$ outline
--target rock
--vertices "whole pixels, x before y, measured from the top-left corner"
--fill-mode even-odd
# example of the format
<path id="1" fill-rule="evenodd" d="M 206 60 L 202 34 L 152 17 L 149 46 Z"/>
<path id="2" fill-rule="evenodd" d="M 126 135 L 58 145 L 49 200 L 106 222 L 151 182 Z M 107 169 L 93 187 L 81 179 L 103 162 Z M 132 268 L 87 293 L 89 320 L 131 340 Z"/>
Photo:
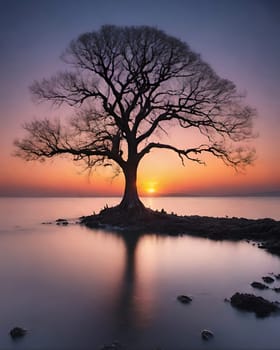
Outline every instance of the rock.
<path id="1" fill-rule="evenodd" d="M 203 340 L 207 340 L 207 341 L 214 337 L 214 335 L 212 331 L 205 329 L 201 331 L 201 336 Z"/>
<path id="2" fill-rule="evenodd" d="M 278 293 L 280 293 L 280 287 L 276 287 L 271 289 Z"/>
<path id="3" fill-rule="evenodd" d="M 278 305 L 274 302 L 271 302 L 259 296 L 256 296 L 252 294 L 240 293 L 235 293 L 231 298 L 231 305 L 236 308 L 242 310 L 246 311 L 253 312 L 259 317 L 264 317 L 268 316 L 272 313 L 280 310 Z"/>
<path id="4" fill-rule="evenodd" d="M 265 283 L 269 283 L 269 284 L 274 282 L 274 279 L 272 277 L 268 276 L 266 276 L 262 277 L 262 278 Z"/>
<path id="5" fill-rule="evenodd" d="M 267 289 L 269 289 L 267 288 L 269 287 L 264 284 L 260 282 L 255 282 L 255 281 L 251 283 L 251 286 L 254 288 L 262 290 Z"/>
<path id="6" fill-rule="evenodd" d="M 280 279 L 280 274 L 273 274 L 276 279 Z"/>
<path id="7" fill-rule="evenodd" d="M 14 339 L 23 337 L 27 332 L 28 331 L 20 327 L 14 327 L 10 332 L 10 336 Z"/>
<path id="8" fill-rule="evenodd" d="M 179 295 L 178 297 L 177 295 L 177 300 L 184 304 L 189 304 L 192 300 L 192 298 L 186 295 Z"/>
<path id="9" fill-rule="evenodd" d="M 229 302 L 231 301 L 227 298 L 224 298 L 224 302 L 230 303 Z"/>
<path id="10" fill-rule="evenodd" d="M 56 225 L 67 225 L 70 223 L 65 219 L 57 219 L 56 221 Z"/>
<path id="11" fill-rule="evenodd" d="M 271 239 L 267 238 L 269 239 L 265 242 L 263 244 L 264 249 L 265 249 L 271 253 L 275 254 L 280 255 L 280 243 L 279 239 L 269 238 Z"/>

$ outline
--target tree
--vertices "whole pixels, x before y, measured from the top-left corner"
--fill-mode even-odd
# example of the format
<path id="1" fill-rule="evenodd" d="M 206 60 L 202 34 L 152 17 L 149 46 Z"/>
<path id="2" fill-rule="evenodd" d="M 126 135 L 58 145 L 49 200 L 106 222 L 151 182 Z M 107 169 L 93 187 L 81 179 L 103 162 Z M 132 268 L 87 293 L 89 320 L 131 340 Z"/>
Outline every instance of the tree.
<path id="1" fill-rule="evenodd" d="M 74 162 L 84 160 L 88 169 L 116 164 L 125 176 L 125 191 L 119 207 L 126 210 L 130 208 L 142 209 L 143 205 L 139 199 L 137 191 L 137 169 L 140 162 L 148 153 L 155 149 L 162 149 L 176 153 L 183 163 L 188 160 L 203 164 L 202 154 L 209 153 L 221 159 L 227 165 L 239 168 L 252 162 L 254 151 L 247 142 L 252 138 L 252 121 L 255 113 L 253 109 L 243 104 L 243 96 L 237 92 L 236 86 L 230 81 L 219 77 L 196 53 L 192 52 L 187 44 L 157 29 L 145 26 L 131 27 L 103 26 L 100 30 L 84 34 L 72 41 L 62 57 L 64 61 L 71 69 L 57 74 L 51 78 L 35 81 L 31 87 L 31 93 L 39 101 L 50 101 L 59 106 L 64 103 L 74 107 L 75 115 L 65 126 L 58 120 L 36 120 L 23 125 L 28 135 L 24 139 L 15 141 L 18 156 L 26 160 L 42 160 L 59 155 L 72 154 Z M 186 130 L 190 129 L 197 130 L 205 140 L 201 145 L 182 145 L 181 149 L 174 145 L 162 142 L 158 132 L 168 133 L 169 125 L 175 125 Z"/>

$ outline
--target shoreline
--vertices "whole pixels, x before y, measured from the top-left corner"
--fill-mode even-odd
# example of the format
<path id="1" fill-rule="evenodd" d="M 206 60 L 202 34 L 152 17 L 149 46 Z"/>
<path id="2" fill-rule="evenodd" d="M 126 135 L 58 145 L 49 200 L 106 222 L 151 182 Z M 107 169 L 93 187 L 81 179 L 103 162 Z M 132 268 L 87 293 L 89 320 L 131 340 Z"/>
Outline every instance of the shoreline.
<path id="1" fill-rule="evenodd" d="M 144 212 L 138 213 L 132 213 L 119 211 L 117 207 L 103 209 L 99 214 L 81 217 L 80 223 L 90 228 L 100 228 L 113 230 L 125 235 L 129 234 L 140 235 L 150 233 L 172 236 L 183 235 L 188 235 L 202 237 L 217 240 L 230 240 L 234 241 L 245 240 L 259 242 L 258 247 L 264 249 L 273 254 L 280 256 L 280 222 L 270 218 L 258 219 L 251 219 L 232 217 L 226 217 L 190 216 L 181 216 L 174 214 L 168 214 L 163 210 L 157 212 L 147 208 Z"/>

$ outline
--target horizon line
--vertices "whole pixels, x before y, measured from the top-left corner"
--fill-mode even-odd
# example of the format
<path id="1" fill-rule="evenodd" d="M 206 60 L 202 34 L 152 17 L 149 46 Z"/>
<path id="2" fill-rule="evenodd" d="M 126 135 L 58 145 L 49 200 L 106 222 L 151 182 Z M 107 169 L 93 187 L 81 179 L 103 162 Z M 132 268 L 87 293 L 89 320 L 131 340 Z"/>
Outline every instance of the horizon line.
<path id="1" fill-rule="evenodd" d="M 140 198 L 153 198 L 176 197 L 280 197 L 280 191 L 273 191 L 271 192 L 258 192 L 238 193 L 214 194 L 216 193 L 210 194 L 203 193 L 201 194 L 173 193 L 163 194 L 147 194 L 139 195 Z M 0 194 L 0 198 L 122 198 L 122 195 L 111 194 L 103 194 L 105 195 L 97 194 L 48 194 Z"/>

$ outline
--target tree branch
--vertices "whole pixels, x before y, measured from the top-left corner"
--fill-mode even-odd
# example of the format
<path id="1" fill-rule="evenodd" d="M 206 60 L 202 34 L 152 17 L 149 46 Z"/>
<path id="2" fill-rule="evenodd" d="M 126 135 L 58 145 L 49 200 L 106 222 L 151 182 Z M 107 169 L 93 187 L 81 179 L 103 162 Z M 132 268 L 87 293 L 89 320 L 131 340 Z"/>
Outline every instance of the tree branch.
<path id="1" fill-rule="evenodd" d="M 211 145 L 203 144 L 197 147 L 193 148 L 184 149 L 180 149 L 174 146 L 167 144 L 159 143 L 155 143 L 151 142 L 139 153 L 139 158 L 141 159 L 148 153 L 153 149 L 164 149 L 172 151 L 178 155 L 183 165 L 184 165 L 184 159 L 196 162 L 200 164 L 206 164 L 199 156 L 205 153 L 209 153 L 218 158 L 222 159 L 225 164 L 233 167 L 236 169 L 244 167 L 246 165 L 251 164 L 254 159 L 255 155 L 254 150 L 250 149 L 238 148 L 236 149 L 232 148 L 229 152 L 229 148 L 222 144 L 215 144 Z"/>

